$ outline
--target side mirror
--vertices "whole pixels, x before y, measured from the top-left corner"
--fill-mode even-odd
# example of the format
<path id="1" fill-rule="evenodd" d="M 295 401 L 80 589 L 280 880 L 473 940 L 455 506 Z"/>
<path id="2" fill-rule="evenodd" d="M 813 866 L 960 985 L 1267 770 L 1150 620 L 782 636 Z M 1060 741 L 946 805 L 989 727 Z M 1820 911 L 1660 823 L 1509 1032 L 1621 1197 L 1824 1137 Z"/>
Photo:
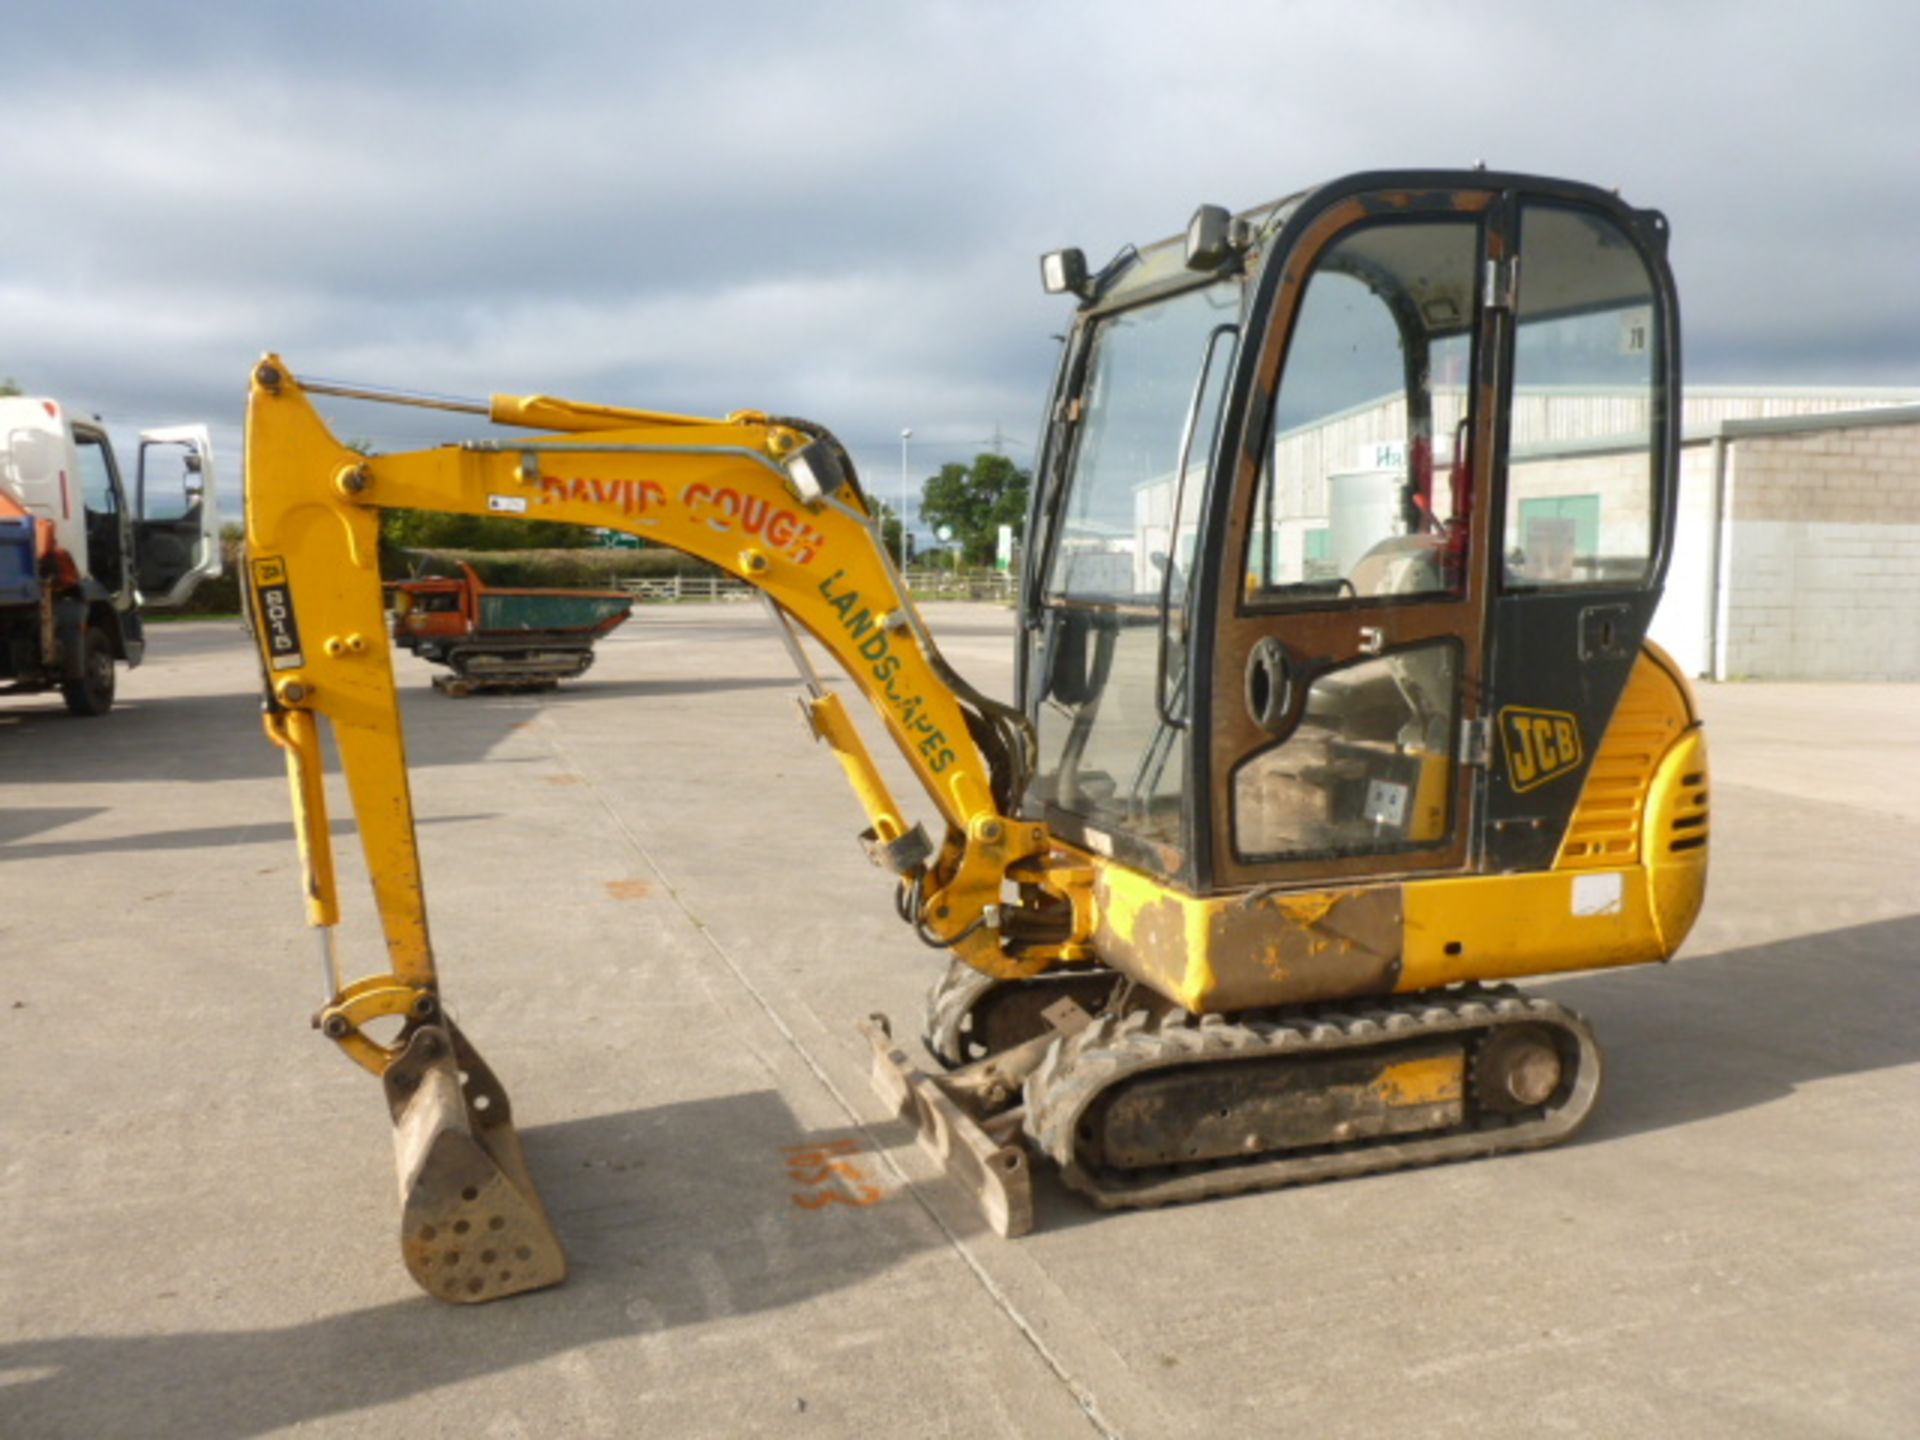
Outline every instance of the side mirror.
<path id="1" fill-rule="evenodd" d="M 1043 287 L 1047 294 L 1070 293 L 1084 298 L 1088 292 L 1088 272 L 1084 253 L 1077 247 L 1046 253 L 1041 258 Z"/>

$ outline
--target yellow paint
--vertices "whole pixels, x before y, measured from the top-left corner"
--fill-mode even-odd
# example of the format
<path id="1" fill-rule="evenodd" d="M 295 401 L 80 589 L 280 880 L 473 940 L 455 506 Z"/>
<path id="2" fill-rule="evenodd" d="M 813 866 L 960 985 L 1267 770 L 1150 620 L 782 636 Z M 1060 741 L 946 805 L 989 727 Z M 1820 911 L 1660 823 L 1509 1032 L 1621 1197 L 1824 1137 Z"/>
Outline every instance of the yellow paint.
<path id="1" fill-rule="evenodd" d="M 1639 862 L 1641 826 L 1657 765 L 1677 737 L 1696 722 L 1687 685 L 1665 652 L 1649 642 L 1635 662 L 1626 687 L 1598 747 L 1555 863 L 1554 869 L 1606 868 Z"/>
<path id="2" fill-rule="evenodd" d="M 1608 872 L 1514 874 L 1431 878 L 1408 884 L 1405 891 L 1405 937 L 1398 991 L 1411 992 L 1473 980 L 1499 979 L 1654 961 L 1666 958 L 1649 911 L 1645 873 L 1637 868 Z M 1610 872 L 1620 876 L 1619 906 L 1613 914 L 1574 915 L 1577 881 L 1599 882 Z"/>
<path id="3" fill-rule="evenodd" d="M 1402 1062 L 1385 1067 L 1370 1087 L 1386 1106 L 1397 1108 L 1454 1102 L 1460 1100 L 1464 1092 L 1464 1056 L 1455 1055 L 1430 1057 Z"/>
<path id="4" fill-rule="evenodd" d="M 303 888 L 308 924 L 314 927 L 331 927 L 339 922 L 337 889 L 330 843 L 313 843 L 330 835 L 317 728 L 310 713 L 291 711 L 262 717 L 267 737 L 284 752 L 303 877 Z"/>
<path id="5" fill-rule="evenodd" d="M 1444 840 L 1448 827 L 1448 815 L 1455 772 L 1451 761 L 1445 754 L 1423 751 L 1418 753 L 1419 771 L 1405 837 L 1409 843 L 1438 843 Z"/>
<path id="6" fill-rule="evenodd" d="M 882 843 L 892 843 L 906 833 L 907 827 L 891 794 L 838 696 L 830 692 L 806 701 L 810 723 L 818 736 L 829 745 L 842 765 L 844 773 L 870 818 L 876 835 Z"/>
<path id="7" fill-rule="evenodd" d="M 1099 958 L 1194 1013 L 1207 1013 L 1215 982 L 1207 939 L 1208 903 L 1104 857 L 1088 856 L 1087 860 L 1094 875 L 1098 925 L 1101 933 L 1119 940 L 1121 949 L 1107 948 Z"/>
<path id="8" fill-rule="evenodd" d="M 1646 860 L 1650 906 L 1663 949 L 1669 954 L 1678 949 L 1696 920 L 1705 897 L 1709 848 L 1708 767 L 1704 731 L 1697 725 L 1685 733 L 1663 757 L 1652 782 L 1640 841 Z"/>

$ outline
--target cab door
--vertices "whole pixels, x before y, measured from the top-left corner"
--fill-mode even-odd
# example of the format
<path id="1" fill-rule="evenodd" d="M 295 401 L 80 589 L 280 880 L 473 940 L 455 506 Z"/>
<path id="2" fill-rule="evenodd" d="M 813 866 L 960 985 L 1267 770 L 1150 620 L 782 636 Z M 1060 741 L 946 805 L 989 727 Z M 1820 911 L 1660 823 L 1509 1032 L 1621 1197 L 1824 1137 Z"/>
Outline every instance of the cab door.
<path id="1" fill-rule="evenodd" d="M 134 512 L 136 572 L 144 605 L 163 609 L 184 604 L 201 580 L 222 574 L 218 505 L 209 432 L 205 425 L 186 425 L 142 431 L 140 440 Z"/>
<path id="2" fill-rule="evenodd" d="M 1277 236 L 1250 309 L 1248 346 L 1257 346 L 1236 436 L 1233 483 L 1221 485 L 1209 529 L 1220 538 L 1222 571 L 1204 658 L 1209 684 L 1203 760 L 1209 805 L 1203 883 L 1215 890 L 1462 867 L 1468 862 L 1475 794 L 1473 752 L 1487 653 L 1489 496 L 1501 414 L 1504 278 L 1512 272 L 1509 209 L 1496 190 L 1353 187 L 1312 197 Z"/>

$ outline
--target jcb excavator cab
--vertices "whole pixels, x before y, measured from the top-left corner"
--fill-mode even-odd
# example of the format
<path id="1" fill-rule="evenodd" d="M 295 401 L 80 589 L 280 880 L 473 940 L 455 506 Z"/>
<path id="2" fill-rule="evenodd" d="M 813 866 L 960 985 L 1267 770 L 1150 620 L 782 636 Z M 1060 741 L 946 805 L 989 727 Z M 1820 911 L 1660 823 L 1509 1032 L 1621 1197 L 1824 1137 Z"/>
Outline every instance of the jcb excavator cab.
<path id="1" fill-rule="evenodd" d="M 1039 762 L 1027 809 L 1062 838 L 1197 895 L 1420 875 L 1545 869 L 1561 850 L 1602 736 L 1640 657 L 1672 536 L 1678 392 L 1676 309 L 1663 218 L 1587 186 L 1487 172 L 1362 174 L 1236 217 L 1203 209 L 1187 235 L 1122 257 L 1091 281 L 1071 253 L 1046 267 L 1060 289 L 1077 280 L 1083 303 L 1067 343 L 1034 496 L 1025 569 L 1020 701 L 1039 733 Z"/>
<path id="2" fill-rule="evenodd" d="M 1095 276 L 1071 250 L 1042 261 L 1047 286 L 1082 299 L 1061 363 L 1030 514 L 1018 697 L 1038 741 L 1022 811 L 1092 871 L 1092 957 L 1130 986 L 1050 1051 L 1025 1084 L 1025 1133 L 1101 1206 L 1147 1205 L 1553 1143 L 1582 1124 L 1599 1091 L 1601 1054 L 1580 1016 L 1492 981 L 1669 957 L 1686 934 L 1705 890 L 1705 747 L 1685 681 L 1646 635 L 1669 557 L 1677 466 L 1678 328 L 1663 218 L 1584 185 L 1480 171 L 1361 174 L 1239 216 L 1205 207 L 1183 237 L 1121 255 Z M 1021 1008 L 951 981 L 933 1000 L 932 1047 L 951 1062 L 1018 1042 L 1052 994 L 1083 1000 L 1088 982 L 1062 970 L 1029 983 Z"/>

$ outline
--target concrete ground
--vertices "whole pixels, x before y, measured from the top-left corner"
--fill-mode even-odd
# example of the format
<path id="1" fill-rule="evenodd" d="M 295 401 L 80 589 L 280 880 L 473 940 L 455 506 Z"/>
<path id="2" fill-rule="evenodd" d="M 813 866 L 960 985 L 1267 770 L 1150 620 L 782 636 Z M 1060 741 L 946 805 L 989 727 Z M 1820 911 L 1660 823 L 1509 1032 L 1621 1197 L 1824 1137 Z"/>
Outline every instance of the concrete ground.
<path id="1" fill-rule="evenodd" d="M 427 690 L 427 666 L 401 661 L 434 936 L 450 1003 L 511 1090 L 533 1166 L 575 1266 L 564 1288 L 465 1310 L 423 1298 L 400 1266 L 389 1127 L 377 1085 L 307 1029 L 321 974 L 301 919 L 282 767 L 257 729 L 251 656 L 231 624 L 162 627 L 110 719 L 70 721 L 55 700 L 0 700 L 0 1437 L 243 1437 L 286 1432 L 480 1437 L 649 1436 L 1910 1436 L 1920 1431 L 1920 1004 L 1920 687 L 1748 686 L 1705 691 L 1713 737 L 1715 868 L 1709 907 L 1679 964 L 1544 984 L 1591 1017 L 1612 1065 L 1598 1117 L 1575 1143 L 1546 1152 L 1152 1212 L 1098 1216 L 1048 1180 L 1039 1234 L 1011 1243 L 986 1233 L 870 1094 L 857 1019 L 878 1008 L 916 1034 L 923 991 L 943 962 L 905 932 L 852 837 L 863 823 L 834 763 L 800 732 L 784 657 L 751 606 L 648 608 L 607 644 L 592 676 L 548 697 L 447 699 Z M 990 607 L 931 606 L 931 620 L 965 673 L 1009 688 L 1009 618 Z M 339 808 L 350 958 L 377 969 L 350 817 Z M 830 1201 L 793 1169 L 795 1150 L 838 1143 L 857 1175 Z"/>

